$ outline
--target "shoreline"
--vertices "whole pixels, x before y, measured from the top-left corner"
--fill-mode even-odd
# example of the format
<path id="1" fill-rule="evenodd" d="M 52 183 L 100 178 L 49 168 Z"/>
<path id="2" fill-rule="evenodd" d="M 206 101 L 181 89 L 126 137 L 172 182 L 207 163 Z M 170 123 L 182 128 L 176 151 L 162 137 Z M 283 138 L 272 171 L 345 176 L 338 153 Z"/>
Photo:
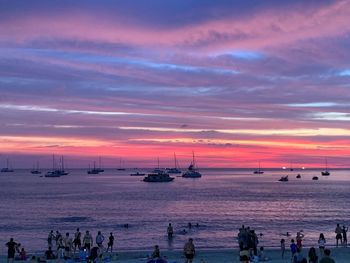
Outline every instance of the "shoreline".
<path id="1" fill-rule="evenodd" d="M 235 248 L 233 249 L 197 249 L 193 263 L 239 263 L 239 250 Z M 111 253 L 104 253 L 102 262 L 131 263 L 146 263 L 153 251 L 151 250 L 124 250 Z M 291 254 L 288 248 L 286 250 L 284 259 L 281 258 L 281 250 L 276 248 L 265 248 L 265 253 L 269 260 L 265 262 L 276 263 L 290 263 Z M 350 258 L 350 247 L 345 248 L 343 247 L 336 248 L 326 247 L 331 249 L 331 256 L 335 261 L 337 263 L 348 263 Z M 181 249 L 171 250 L 163 250 L 160 247 L 161 255 L 169 263 L 180 263 L 184 262 L 184 257 Z M 302 248 L 303 256 L 307 257 L 309 247 Z M 66 262 L 60 258 L 55 260 L 48 260 L 47 262 L 55 263 L 56 262 Z M 43 258 L 43 253 L 35 253 L 33 254 L 29 254 L 30 256 L 34 255 Z M 1 262 L 6 262 L 6 256 L 0 256 Z M 318 255 L 319 255 L 319 249 L 315 247 Z M 24 261 L 16 261 L 17 262 L 26 262 Z"/>

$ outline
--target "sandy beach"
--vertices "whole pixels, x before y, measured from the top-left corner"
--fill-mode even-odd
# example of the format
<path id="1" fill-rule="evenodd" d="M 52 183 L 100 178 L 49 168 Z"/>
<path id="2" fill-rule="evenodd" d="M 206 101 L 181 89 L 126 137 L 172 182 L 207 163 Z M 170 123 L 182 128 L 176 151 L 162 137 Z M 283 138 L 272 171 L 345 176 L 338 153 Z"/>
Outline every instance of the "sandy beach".
<path id="1" fill-rule="evenodd" d="M 193 263 L 239 263 L 238 250 L 236 249 L 214 249 L 210 250 L 200 249 L 196 253 Z M 146 262 L 153 251 L 149 251 L 122 251 L 115 254 L 105 254 L 103 262 L 133 263 L 141 263 Z M 337 263 L 348 263 L 350 259 L 350 248 L 331 248 L 331 256 L 335 261 Z M 290 252 L 286 250 L 285 259 L 281 258 L 280 250 L 275 248 L 276 249 L 266 249 L 266 254 L 269 258 L 269 260 L 265 262 L 276 263 L 290 263 Z M 181 250 L 169 251 L 165 251 L 161 250 L 162 257 L 166 259 L 168 263 L 181 263 L 185 261 Z M 54 263 L 59 262 L 64 262 L 64 260 L 51 260 L 50 262 Z M 6 262 L 6 256 L 1 256 L 1 262 Z M 305 248 L 303 252 L 306 257 L 309 248 Z M 36 256 L 43 256 L 40 254 L 36 254 Z M 66 261 L 70 263 L 75 261 Z M 15 262 L 21 262 L 20 260 Z"/>

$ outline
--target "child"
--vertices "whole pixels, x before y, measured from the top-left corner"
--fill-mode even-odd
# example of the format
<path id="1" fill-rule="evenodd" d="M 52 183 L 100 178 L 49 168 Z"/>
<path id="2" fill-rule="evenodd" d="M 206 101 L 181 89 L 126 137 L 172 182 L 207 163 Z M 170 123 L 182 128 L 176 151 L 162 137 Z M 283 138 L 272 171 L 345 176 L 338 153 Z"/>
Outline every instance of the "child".
<path id="1" fill-rule="evenodd" d="M 297 251 L 297 247 L 293 238 L 291 241 L 290 250 L 291 248 L 292 259 L 294 259 L 294 255 L 295 256 Z"/>

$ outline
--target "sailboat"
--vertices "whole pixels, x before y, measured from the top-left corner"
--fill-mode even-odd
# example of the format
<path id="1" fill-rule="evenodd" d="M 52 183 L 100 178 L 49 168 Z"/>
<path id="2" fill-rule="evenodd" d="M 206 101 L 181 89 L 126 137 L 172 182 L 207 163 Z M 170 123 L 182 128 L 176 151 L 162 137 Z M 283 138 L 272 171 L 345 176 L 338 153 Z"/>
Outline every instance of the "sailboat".
<path id="1" fill-rule="evenodd" d="M 321 175 L 324 176 L 329 176 L 330 174 L 328 167 L 327 157 L 326 159 L 325 157 L 325 170 L 321 172 Z"/>
<path id="2" fill-rule="evenodd" d="M 39 169 L 39 162 L 37 162 L 36 165 L 36 167 L 33 167 L 33 169 L 31 171 L 32 174 L 41 174 L 42 173 Z"/>
<path id="3" fill-rule="evenodd" d="M 263 170 L 262 172 L 260 165 L 260 160 L 259 162 L 259 166 L 258 170 L 256 170 L 255 169 L 254 174 L 263 174 L 264 172 Z"/>
<path id="4" fill-rule="evenodd" d="M 192 162 L 191 163 L 187 170 L 187 171 L 182 174 L 182 177 L 187 178 L 200 178 L 202 176 L 200 172 L 198 172 L 196 166 L 195 161 L 194 152 L 192 152 L 193 156 Z"/>
<path id="5" fill-rule="evenodd" d="M 9 172 L 14 172 L 14 171 L 11 167 L 10 169 L 9 163 L 9 159 L 6 159 L 6 167 L 1 169 L 0 172 L 4 172 L 2 173 Z"/>
<path id="6" fill-rule="evenodd" d="M 64 170 L 64 161 L 63 156 L 61 156 L 60 161 L 60 165 L 57 169 L 56 166 L 55 159 L 55 155 L 53 155 L 53 160 L 52 158 L 53 164 L 53 169 L 45 174 L 45 177 L 60 177 L 64 175 L 68 175 L 69 173 Z"/>
<path id="7" fill-rule="evenodd" d="M 126 169 L 122 167 L 122 158 L 120 158 L 120 164 L 118 169 L 116 170 L 121 171 L 125 171 Z"/>
<path id="8" fill-rule="evenodd" d="M 159 156 L 157 159 L 157 164 L 158 164 L 157 168 L 156 168 L 152 170 L 152 173 L 162 173 L 165 171 L 162 169 L 160 169 L 159 160 Z"/>
<path id="9" fill-rule="evenodd" d="M 106 170 L 102 169 L 101 162 L 101 155 L 98 159 L 98 168 L 95 168 L 95 161 L 94 164 L 94 168 L 97 172 L 98 173 L 102 173 Z"/>
<path id="10" fill-rule="evenodd" d="M 177 161 L 175 151 L 174 153 L 174 167 L 172 168 L 168 168 L 166 169 L 169 174 L 181 174 L 181 170 L 178 168 L 179 166 Z"/>
<path id="11" fill-rule="evenodd" d="M 92 169 L 90 169 L 90 164 L 89 167 L 89 171 L 88 169 L 87 174 L 99 174 L 100 170 L 100 168 L 96 168 L 96 163 L 94 160 L 94 168 Z"/>

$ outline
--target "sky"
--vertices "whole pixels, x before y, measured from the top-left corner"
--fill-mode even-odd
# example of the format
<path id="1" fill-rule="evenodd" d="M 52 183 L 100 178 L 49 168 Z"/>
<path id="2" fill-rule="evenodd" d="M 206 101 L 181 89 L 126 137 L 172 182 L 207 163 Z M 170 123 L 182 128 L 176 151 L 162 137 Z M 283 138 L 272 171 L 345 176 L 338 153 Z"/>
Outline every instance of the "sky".
<path id="1" fill-rule="evenodd" d="M 305 167 L 323 167 L 326 157 L 330 167 L 350 167 L 350 1 L 288 1 L 184 0 L 78 1 L 54 0 L 50 1 L 0 0 L 0 166 L 4 166 L 8 157 L 13 167 L 30 167 L 38 160 L 42 166 L 49 166 L 52 154 L 65 156 L 68 167 L 86 167 L 101 155 L 105 167 L 118 167 L 121 161 L 124 167 L 155 167 L 159 156 L 161 166 L 172 166 L 174 151 L 182 168 L 189 164 L 194 151 L 198 167 L 257 167 L 259 160 L 262 167 L 280 167 L 284 166 Z"/>

